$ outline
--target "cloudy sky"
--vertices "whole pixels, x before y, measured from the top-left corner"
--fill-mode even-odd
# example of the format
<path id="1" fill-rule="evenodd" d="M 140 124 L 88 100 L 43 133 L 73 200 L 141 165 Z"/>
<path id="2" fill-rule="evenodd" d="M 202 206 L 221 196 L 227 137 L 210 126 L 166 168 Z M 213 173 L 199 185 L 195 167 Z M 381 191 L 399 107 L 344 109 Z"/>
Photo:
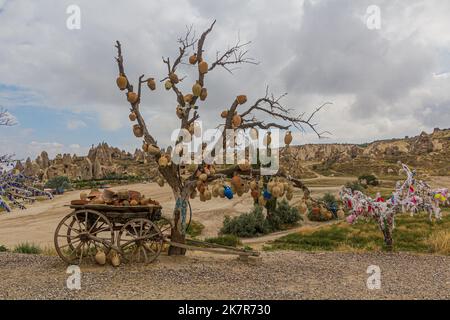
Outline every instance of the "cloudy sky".
<path id="1" fill-rule="evenodd" d="M 51 155 L 61 152 L 84 154 L 91 145 L 103 141 L 131 151 L 141 143 L 133 136 L 128 118 L 128 106 L 122 92 L 116 88 L 115 40 L 122 41 L 128 78 L 135 82 L 141 73 L 163 79 L 165 70 L 161 56 L 175 57 L 178 51 L 177 39 L 189 24 L 200 33 L 216 18 L 217 22 L 205 45 L 207 62 L 236 41 L 238 34 L 242 41 L 251 41 L 250 55 L 260 61 L 259 66 L 245 65 L 231 75 L 224 70 L 217 69 L 207 75 L 208 101 L 200 106 L 202 120 L 213 128 L 220 120 L 219 114 L 239 94 L 247 94 L 250 102 L 264 95 L 266 84 L 276 94 L 289 93 L 283 102 L 297 113 L 310 112 L 327 100 L 334 103 L 316 116 L 319 127 L 332 133 L 325 142 L 364 142 L 385 138 L 409 136 L 438 127 L 450 127 L 450 2 L 446 0 L 369 0 L 309 0 L 251 1 L 233 0 L 105 1 L 50 1 L 0 0 L 0 106 L 6 107 L 18 122 L 14 127 L 0 127 L 0 153 L 14 153 L 19 157 L 34 156 L 45 148 Z M 171 132 L 176 126 L 174 94 L 161 89 L 143 94 L 141 109 L 153 134 L 161 144 L 167 144 Z M 66 27 L 67 8 L 75 4 L 81 9 L 81 30 L 71 30 Z M 380 9 L 381 29 L 368 28 L 368 7 L 375 5 Z M 295 134 L 294 144 L 320 142 L 310 131 Z M 177 73 L 193 79 L 195 68 L 183 66 Z M 187 92 L 192 84 L 187 79 L 183 86 Z"/>

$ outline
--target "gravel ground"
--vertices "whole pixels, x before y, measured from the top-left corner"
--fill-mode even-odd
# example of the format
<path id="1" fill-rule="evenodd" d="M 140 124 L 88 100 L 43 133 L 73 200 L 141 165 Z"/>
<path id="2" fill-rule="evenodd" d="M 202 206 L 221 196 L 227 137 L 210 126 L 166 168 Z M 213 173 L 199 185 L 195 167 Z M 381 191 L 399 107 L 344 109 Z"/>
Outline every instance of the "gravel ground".
<path id="1" fill-rule="evenodd" d="M 0 253 L 0 299 L 450 299 L 450 257 L 441 256 L 376 253 L 311 253 L 283 251 L 264 253 L 260 258 L 246 262 L 240 261 L 233 257 L 190 253 L 185 257 L 173 257 L 161 256 L 158 261 L 148 266 L 138 265 L 123 265 L 116 269 L 110 266 L 82 265 L 81 291 L 66 289 L 66 266 L 56 257 Z M 365 284 L 368 276 L 366 272 L 368 265 L 378 265 L 381 269 L 381 290 L 369 290 Z"/>

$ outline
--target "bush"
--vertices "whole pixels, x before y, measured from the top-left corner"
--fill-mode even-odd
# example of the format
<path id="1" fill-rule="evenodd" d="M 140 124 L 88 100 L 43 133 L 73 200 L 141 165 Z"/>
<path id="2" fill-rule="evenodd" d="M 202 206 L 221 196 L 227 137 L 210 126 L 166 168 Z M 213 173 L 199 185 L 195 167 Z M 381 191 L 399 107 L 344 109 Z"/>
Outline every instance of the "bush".
<path id="1" fill-rule="evenodd" d="M 336 217 L 339 205 L 338 206 L 338 201 L 334 195 L 330 193 L 326 193 L 321 199 L 321 200 L 325 205 L 329 211 L 331 211 L 335 217 Z"/>
<path id="2" fill-rule="evenodd" d="M 355 181 L 353 182 L 347 182 L 345 185 L 345 187 L 351 189 L 353 191 L 359 191 L 364 192 L 365 186 L 363 186 L 359 181 Z"/>
<path id="3" fill-rule="evenodd" d="M 272 231 L 276 231 L 281 230 L 286 226 L 295 224 L 302 219 L 298 209 L 294 207 L 291 207 L 285 198 L 277 203 L 275 210 L 271 211 L 271 215 L 267 217 L 267 221 Z"/>
<path id="4" fill-rule="evenodd" d="M 221 234 L 228 234 L 237 236 L 242 237 L 251 237 L 263 234 L 267 234 L 269 231 L 269 227 L 267 222 L 263 214 L 263 207 L 259 206 L 255 206 L 251 212 L 243 214 L 237 217 L 231 218 L 228 216 L 226 216 L 223 223 L 223 227 L 220 229 Z"/>
<path id="5" fill-rule="evenodd" d="M 358 177 L 358 180 L 360 184 L 361 184 L 363 180 L 365 181 L 367 185 L 373 186 L 377 186 L 379 185 L 379 181 L 376 176 L 375 176 L 371 174 L 365 174 L 367 175 L 362 175 Z"/>
<path id="6" fill-rule="evenodd" d="M 4 245 L 0 245 L 0 252 L 7 252 L 8 250 Z"/>
<path id="7" fill-rule="evenodd" d="M 57 193 L 62 193 L 66 190 L 71 188 L 71 186 L 69 178 L 65 176 L 56 176 L 58 177 L 51 178 L 45 185 L 46 188 L 56 189 Z"/>
<path id="8" fill-rule="evenodd" d="M 224 218 L 223 226 L 220 231 L 221 234 L 229 234 L 241 237 L 253 237 L 284 229 L 286 227 L 298 223 L 302 218 L 297 208 L 290 206 L 287 200 L 284 199 L 274 204 L 275 207 L 271 210 L 269 215 L 265 218 L 263 212 L 264 208 L 260 206 L 256 205 L 251 212 L 243 214 L 237 217 L 232 218 L 228 217 Z"/>
<path id="9" fill-rule="evenodd" d="M 211 238 L 207 238 L 206 237 L 205 242 L 217 244 L 226 246 L 237 247 L 241 242 L 239 238 L 237 236 L 228 234 L 229 235 L 224 235 L 216 237 Z"/>
<path id="10" fill-rule="evenodd" d="M 34 244 L 26 242 L 27 243 L 22 243 L 14 247 L 13 251 L 14 253 L 33 254 L 40 254 L 42 251 L 42 249 L 38 246 Z"/>
<path id="11" fill-rule="evenodd" d="M 204 225 L 198 221 L 192 220 L 187 229 L 186 230 L 186 234 L 190 235 L 191 237 L 195 237 L 200 235 L 202 232 L 204 228 Z"/>

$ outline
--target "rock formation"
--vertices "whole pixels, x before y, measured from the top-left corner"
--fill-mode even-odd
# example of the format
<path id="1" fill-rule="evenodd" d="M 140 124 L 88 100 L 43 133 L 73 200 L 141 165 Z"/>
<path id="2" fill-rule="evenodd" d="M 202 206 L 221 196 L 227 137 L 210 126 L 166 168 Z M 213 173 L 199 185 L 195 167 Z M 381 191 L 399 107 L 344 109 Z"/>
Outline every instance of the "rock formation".
<path id="1" fill-rule="evenodd" d="M 148 161 L 148 157 L 140 150 L 136 150 L 134 155 L 130 153 L 108 145 L 104 142 L 94 146 L 90 149 L 87 156 L 81 156 L 66 154 L 59 154 L 52 160 L 49 159 L 48 153 L 44 151 L 33 161 L 28 157 L 23 165 L 20 161 L 16 162 L 15 168 L 26 175 L 36 177 L 44 181 L 59 176 L 66 176 L 73 180 L 83 180 L 102 179 L 109 175 L 120 177 L 124 175 L 132 176 L 153 177 L 156 173 L 156 166 L 153 161 Z"/>

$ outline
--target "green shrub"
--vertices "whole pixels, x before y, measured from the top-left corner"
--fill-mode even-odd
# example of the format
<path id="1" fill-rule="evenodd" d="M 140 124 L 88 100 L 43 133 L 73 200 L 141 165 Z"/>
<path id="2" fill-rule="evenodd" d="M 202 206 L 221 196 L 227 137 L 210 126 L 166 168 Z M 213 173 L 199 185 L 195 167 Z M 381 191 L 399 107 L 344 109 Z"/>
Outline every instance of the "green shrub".
<path id="1" fill-rule="evenodd" d="M 255 206 L 252 211 L 233 218 L 226 216 L 223 223 L 223 227 L 220 229 L 221 234 L 229 234 L 241 237 L 251 237 L 263 234 L 267 234 L 269 231 L 269 227 L 267 222 L 263 214 L 263 207 L 259 206 Z"/>
<path id="2" fill-rule="evenodd" d="M 21 243 L 14 247 L 13 251 L 14 253 L 33 254 L 40 254 L 42 251 L 42 249 L 37 245 L 31 243 L 25 242 L 27 243 Z"/>
<path id="3" fill-rule="evenodd" d="M 371 174 L 366 174 L 358 177 L 358 181 L 361 183 L 364 179 L 365 180 L 367 185 L 373 186 L 377 186 L 379 185 L 379 181 L 376 176 L 375 176 Z"/>
<path id="4" fill-rule="evenodd" d="M 7 252 L 8 250 L 4 245 L 0 245 L 0 252 Z"/>
<path id="5" fill-rule="evenodd" d="M 207 238 L 206 237 L 205 242 L 217 244 L 226 246 L 237 247 L 241 242 L 239 238 L 237 236 L 228 234 L 229 235 L 224 235 L 216 237 L 211 238 Z"/>
<path id="6" fill-rule="evenodd" d="M 69 178 L 66 176 L 58 176 L 50 179 L 48 181 L 45 185 L 46 188 L 49 188 L 57 190 L 57 192 L 63 192 L 63 191 L 71 188 L 71 186 Z"/>
<path id="7" fill-rule="evenodd" d="M 272 231 L 276 231 L 281 230 L 287 226 L 295 224 L 302 219 L 298 209 L 290 206 L 288 201 L 285 198 L 277 203 L 276 207 L 267 218 L 268 225 L 269 225 Z"/>
<path id="8" fill-rule="evenodd" d="M 198 221 L 192 220 L 187 229 L 186 230 L 186 234 L 190 235 L 191 237 L 195 237 L 199 236 L 202 232 L 204 228 L 204 225 Z"/>
<path id="9" fill-rule="evenodd" d="M 241 237 L 253 237 L 284 229 L 299 222 L 302 218 L 297 208 L 290 206 L 287 200 L 283 199 L 282 201 L 274 202 L 270 209 L 270 214 L 265 217 L 263 213 L 264 208 L 257 205 L 252 209 L 252 211 L 233 218 L 225 217 L 223 224 L 223 226 L 220 231 L 221 234 L 229 234 Z"/>
<path id="10" fill-rule="evenodd" d="M 352 182 L 347 182 L 345 185 L 345 187 L 351 189 L 353 191 L 359 191 L 364 192 L 365 188 L 359 181 L 356 181 Z"/>

